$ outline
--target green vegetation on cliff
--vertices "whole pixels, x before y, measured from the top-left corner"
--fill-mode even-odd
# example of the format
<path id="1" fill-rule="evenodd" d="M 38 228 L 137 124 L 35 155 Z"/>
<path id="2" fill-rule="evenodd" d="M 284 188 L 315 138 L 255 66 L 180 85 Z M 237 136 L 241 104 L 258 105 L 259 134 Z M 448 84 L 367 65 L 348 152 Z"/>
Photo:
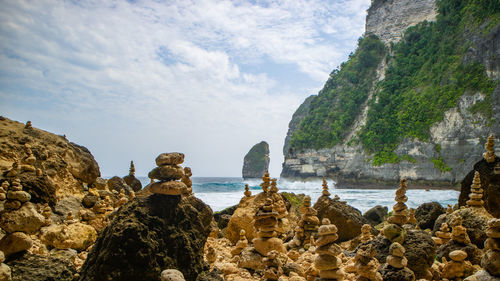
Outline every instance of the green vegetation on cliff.
<path id="1" fill-rule="evenodd" d="M 291 147 L 298 148 L 318 148 L 330 147 L 343 141 L 345 137 L 346 130 L 353 122 L 360 111 L 360 105 L 367 100 L 369 90 L 372 86 L 375 79 L 375 70 L 385 55 L 386 51 L 383 43 L 374 36 L 369 36 L 359 39 L 357 51 L 349 57 L 348 61 L 341 64 L 340 68 L 333 71 L 330 76 L 324 87 L 319 93 L 311 102 L 308 115 L 302 121 L 292 136 L 290 143 Z"/>
<path id="2" fill-rule="evenodd" d="M 457 101 L 460 96 L 480 92 L 485 95 L 484 100 L 475 104 L 469 111 L 479 113 L 488 118 L 492 118 L 491 95 L 496 83 L 488 78 L 484 66 L 475 62 L 464 63 L 465 52 L 473 45 L 470 41 L 471 34 L 487 35 L 490 29 L 500 23 L 500 0 L 437 0 L 439 14 L 435 22 L 423 22 L 406 30 L 401 41 L 391 46 L 391 55 L 387 54 L 381 42 L 374 37 L 368 36 L 360 40 L 358 48 L 353 56 L 337 70 L 333 72 L 324 87 L 311 103 L 309 114 L 302 121 L 292 136 L 291 146 L 297 149 L 314 148 L 328 148 L 345 141 L 349 128 L 361 110 L 361 106 L 368 96 L 368 91 L 376 89 L 373 98 L 368 101 L 369 107 L 365 126 L 359 131 L 358 138 L 365 150 L 373 156 L 373 166 L 385 163 L 396 163 L 403 160 L 412 160 L 395 154 L 394 151 L 404 138 L 414 138 L 428 142 L 430 135 L 430 127 L 435 123 L 443 120 L 444 112 L 457 106 Z M 376 68 L 384 55 L 388 64 L 384 79 L 373 86 Z M 435 158 L 434 164 L 444 171 L 448 170 L 447 165 Z"/>
<path id="3" fill-rule="evenodd" d="M 266 170 L 268 170 L 270 160 L 269 157 L 269 146 L 266 141 L 262 141 L 251 148 L 244 158 L 244 162 L 242 172 L 243 178 L 260 178 L 264 174 Z"/>

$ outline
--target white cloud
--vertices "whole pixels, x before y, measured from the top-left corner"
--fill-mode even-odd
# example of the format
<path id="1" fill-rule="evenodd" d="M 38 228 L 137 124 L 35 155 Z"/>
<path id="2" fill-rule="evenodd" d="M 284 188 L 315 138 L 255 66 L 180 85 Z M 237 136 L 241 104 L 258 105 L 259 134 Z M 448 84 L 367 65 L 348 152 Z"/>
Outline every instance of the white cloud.
<path id="1" fill-rule="evenodd" d="M 264 1 L 254 4 L 244 1 L 139 1 L 132 3 L 121 1 L 20 1 L 3 1 L 0 17 L 0 108 L 5 115 L 22 121 L 33 119 L 34 124 L 62 133 L 92 150 L 106 175 L 126 171 L 129 159 L 135 159 L 139 173 L 145 174 L 153 163 L 154 155 L 163 151 L 178 150 L 186 152 L 188 164 L 193 166 L 194 175 L 239 175 L 244 154 L 256 141 L 267 140 L 271 145 L 273 177 L 279 175 L 282 158 L 281 150 L 290 117 L 303 99 L 321 87 L 331 70 L 342 61 L 353 48 L 364 27 L 364 13 L 369 4 L 369 0 L 337 1 Z M 288 86 L 291 81 L 267 72 L 266 67 L 270 65 L 291 64 L 304 75 L 304 85 L 301 89 Z M 244 65 L 263 65 L 260 71 L 249 71 Z"/>

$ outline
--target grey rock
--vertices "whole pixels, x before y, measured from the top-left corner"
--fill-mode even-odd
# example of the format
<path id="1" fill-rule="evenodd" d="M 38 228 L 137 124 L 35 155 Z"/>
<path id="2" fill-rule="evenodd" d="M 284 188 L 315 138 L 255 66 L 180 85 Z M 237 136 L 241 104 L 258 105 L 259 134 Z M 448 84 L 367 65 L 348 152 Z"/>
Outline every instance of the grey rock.
<path id="1" fill-rule="evenodd" d="M 377 225 L 383 222 L 388 213 L 388 207 L 386 206 L 377 205 L 366 211 L 363 215 L 364 218 L 373 226 Z"/>
<path id="2" fill-rule="evenodd" d="M 58 258 L 41 256 L 28 253 L 25 253 L 24 255 L 7 263 L 11 267 L 12 273 L 12 281 L 23 281 L 27 280 L 34 281 L 45 281 L 49 280 L 68 281 L 72 281 L 76 272 L 73 265 L 63 260 Z"/>

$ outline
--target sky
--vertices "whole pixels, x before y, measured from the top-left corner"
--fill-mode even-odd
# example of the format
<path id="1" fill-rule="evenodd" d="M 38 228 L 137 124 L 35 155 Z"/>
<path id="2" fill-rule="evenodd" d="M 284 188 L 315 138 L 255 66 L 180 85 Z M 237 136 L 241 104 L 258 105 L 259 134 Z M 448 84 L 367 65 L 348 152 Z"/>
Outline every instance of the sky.
<path id="1" fill-rule="evenodd" d="M 279 177 L 283 160 L 282 149 L 291 116 L 306 97 L 317 93 L 323 86 L 331 72 L 355 50 L 357 39 L 363 34 L 366 12 L 371 0 L 218 1 L 214 0 L 147 1 L 55 0 L 0 0 L 0 115 L 24 123 L 30 119 L 34 127 L 58 134 L 65 134 L 69 140 L 89 148 L 98 163 L 103 176 L 127 175 L 131 159 L 135 164 L 137 176 L 144 176 L 155 166 L 154 158 L 162 152 L 183 152 L 185 156 L 184 166 L 192 167 L 193 176 L 215 176 L 240 177 L 245 154 L 253 145 L 263 140 L 270 144 L 270 172 L 272 177 Z"/>

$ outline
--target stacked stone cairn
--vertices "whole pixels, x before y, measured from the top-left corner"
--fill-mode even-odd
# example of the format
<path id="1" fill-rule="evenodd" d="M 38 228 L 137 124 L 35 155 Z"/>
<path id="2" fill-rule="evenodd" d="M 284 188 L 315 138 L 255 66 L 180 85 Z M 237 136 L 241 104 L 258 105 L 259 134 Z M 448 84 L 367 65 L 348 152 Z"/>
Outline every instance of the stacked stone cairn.
<path id="1" fill-rule="evenodd" d="M 468 207 L 478 208 L 482 208 L 484 204 L 484 201 L 482 200 L 483 194 L 483 190 L 481 187 L 480 175 L 478 171 L 475 171 L 473 182 L 471 186 L 471 193 L 469 194 L 469 198 L 470 198 L 466 203 Z"/>
<path id="2" fill-rule="evenodd" d="M 397 202 L 393 207 L 393 215 L 386 220 L 389 224 L 384 227 L 383 232 L 385 237 L 392 242 L 397 242 L 402 244 L 404 240 L 406 232 L 402 226 L 408 222 L 408 209 L 405 203 L 408 199 L 406 195 L 405 195 L 407 187 L 405 178 L 400 181 L 400 187 L 396 191 L 395 201 Z"/>
<path id="3" fill-rule="evenodd" d="M 279 252 L 275 250 L 271 250 L 267 255 L 262 261 L 263 263 L 266 267 L 263 278 L 265 280 L 278 280 L 281 275 L 283 275 L 282 264 L 281 260 L 279 258 Z"/>
<path id="4" fill-rule="evenodd" d="M 231 251 L 231 255 L 233 256 L 238 255 L 241 253 L 244 248 L 248 246 L 248 242 L 246 238 L 246 234 L 245 230 L 241 229 L 239 235 L 240 233 L 240 238 L 238 242 L 236 244 Z"/>
<path id="5" fill-rule="evenodd" d="M 448 204 L 446 211 L 447 216 L 448 215 L 453 213 L 453 207 L 452 206 Z"/>
<path id="6" fill-rule="evenodd" d="M 18 178 L 17 178 L 13 180 L 12 179 L 11 185 L 7 193 L 7 199 L 4 206 L 5 210 L 16 210 L 21 208 L 22 204 L 23 204 L 30 201 L 31 197 L 29 193 L 22 190 L 23 188 Z"/>
<path id="7" fill-rule="evenodd" d="M 495 162 L 496 154 L 495 156 L 494 145 L 495 145 L 494 140 L 494 135 L 490 135 L 488 138 L 487 142 L 485 145 L 486 152 L 483 154 L 483 158 L 489 163 L 491 163 Z"/>
<path id="8" fill-rule="evenodd" d="M 0 187 L 0 201 L 5 201 L 7 197 L 7 190 L 8 190 L 10 183 L 9 185 L 8 181 L 3 181 Z"/>
<path id="9" fill-rule="evenodd" d="M 150 191 L 155 194 L 172 195 L 180 195 L 184 194 L 188 192 L 186 184 L 180 181 L 179 181 L 185 175 L 184 170 L 179 164 L 182 164 L 184 160 L 184 153 L 163 153 L 159 155 L 156 159 L 157 167 L 150 171 L 148 175 L 149 179 L 156 179 L 160 181 L 155 182 L 150 185 Z"/>
<path id="10" fill-rule="evenodd" d="M 192 176 L 192 172 L 190 167 L 185 167 L 184 170 L 184 174 L 181 180 L 186 186 L 186 188 L 183 193 L 183 195 L 188 196 L 192 195 L 193 194 L 192 189 L 192 180 L 189 178 Z"/>
<path id="11" fill-rule="evenodd" d="M 443 256 L 443 262 L 444 264 L 442 272 L 442 278 L 452 281 L 460 281 L 474 272 L 474 269 L 472 265 L 469 261 L 464 261 L 467 257 L 467 252 L 460 250 L 455 250 L 450 252 L 449 256 L 452 261 L 447 261 Z"/>
<path id="12" fill-rule="evenodd" d="M 415 209 L 411 208 L 409 210 L 408 222 L 407 223 L 411 225 L 415 226 L 417 222 L 415 215 Z"/>
<path id="13" fill-rule="evenodd" d="M 311 200 L 310 196 L 305 196 L 303 203 L 299 210 L 302 214 L 301 219 L 297 225 L 302 229 L 303 234 L 303 238 L 302 242 L 309 241 L 311 237 L 315 234 L 319 226 L 319 220 L 317 216 L 317 211 L 311 207 Z"/>
<path id="14" fill-rule="evenodd" d="M 369 224 L 364 224 L 361 228 L 360 242 L 363 243 L 365 243 L 372 240 L 373 239 L 373 235 L 371 233 L 371 225 Z"/>
<path id="15" fill-rule="evenodd" d="M 3 281 L 11 281 L 11 270 L 9 266 L 4 263 L 5 259 L 5 255 L 4 255 L 3 251 L 0 251 L 0 280 Z"/>
<path id="16" fill-rule="evenodd" d="M 251 197 L 252 194 L 250 190 L 249 189 L 249 185 L 247 184 L 245 184 L 245 187 L 244 196 L 247 198 Z"/>
<path id="17" fill-rule="evenodd" d="M 383 280 L 388 281 L 414 281 L 415 277 L 414 272 L 407 267 L 408 261 L 405 256 L 405 248 L 400 244 L 394 241 L 389 248 L 389 254 L 386 259 L 386 263 L 384 265 L 381 269 Z"/>
<path id="18" fill-rule="evenodd" d="M 485 246 L 486 252 L 481 261 L 481 266 L 491 275 L 500 278 L 500 219 L 491 219 L 488 223 L 486 234 L 488 237 L 485 242 Z"/>
<path id="19" fill-rule="evenodd" d="M 281 219 L 287 216 L 288 214 L 286 207 L 286 205 L 281 195 L 279 194 L 278 193 L 279 189 L 277 187 L 277 179 L 274 177 L 271 181 L 270 195 L 273 200 L 274 208 L 274 210 L 278 212 L 278 219 Z"/>
<path id="20" fill-rule="evenodd" d="M 263 192 L 267 194 L 269 190 L 270 184 L 271 179 L 268 171 L 266 171 L 262 178 L 262 182 L 263 181 L 260 185 L 263 191 Z"/>
<path id="21" fill-rule="evenodd" d="M 342 253 L 342 249 L 335 242 L 338 238 L 338 228 L 333 224 L 331 224 L 329 219 L 324 218 L 321 225 L 318 230 L 318 234 L 319 238 L 315 241 L 316 247 L 315 251 L 318 255 L 314 262 L 315 268 L 319 270 L 319 274 L 320 280 L 335 280 L 339 281 L 344 279 L 345 272 L 340 268 L 342 264 L 342 260 L 336 256 Z"/>
<path id="22" fill-rule="evenodd" d="M 44 216 L 45 220 L 44 225 L 47 226 L 51 225 L 52 223 L 51 217 L 52 211 L 47 202 L 46 204 L 44 204 L 42 211 L 42 215 Z"/>
<path id="23" fill-rule="evenodd" d="M 437 247 L 448 242 L 451 238 L 450 228 L 449 227 L 447 223 L 442 223 L 439 231 L 436 231 L 435 236 L 436 234 L 436 237 L 432 237 Z"/>
<path id="24" fill-rule="evenodd" d="M 331 195 L 329 191 L 328 190 L 328 186 L 325 176 L 323 179 L 322 185 L 323 189 L 322 192 L 322 196 L 327 196 L 327 197 Z"/>
<path id="25" fill-rule="evenodd" d="M 263 256 L 267 256 L 270 251 L 275 250 L 279 252 L 286 253 L 286 250 L 281 239 L 277 238 L 277 234 L 276 229 L 278 221 L 278 213 L 273 210 L 273 201 L 271 198 L 267 198 L 264 205 L 260 206 L 254 216 L 254 227 L 257 231 L 257 237 L 252 240 L 255 250 Z"/>
<path id="26" fill-rule="evenodd" d="M 360 246 L 353 260 L 354 262 L 354 267 L 356 275 L 355 281 L 384 281 L 381 275 L 378 271 L 380 264 L 376 258 L 375 259 L 376 251 L 371 244 L 365 244 Z"/>
<path id="27" fill-rule="evenodd" d="M 462 224 L 463 221 L 462 216 L 458 215 L 452 219 L 453 226 L 452 229 L 451 239 L 456 242 L 460 244 L 470 244 L 471 242 L 469 237 L 467 233 L 467 228 L 465 228 Z"/>

